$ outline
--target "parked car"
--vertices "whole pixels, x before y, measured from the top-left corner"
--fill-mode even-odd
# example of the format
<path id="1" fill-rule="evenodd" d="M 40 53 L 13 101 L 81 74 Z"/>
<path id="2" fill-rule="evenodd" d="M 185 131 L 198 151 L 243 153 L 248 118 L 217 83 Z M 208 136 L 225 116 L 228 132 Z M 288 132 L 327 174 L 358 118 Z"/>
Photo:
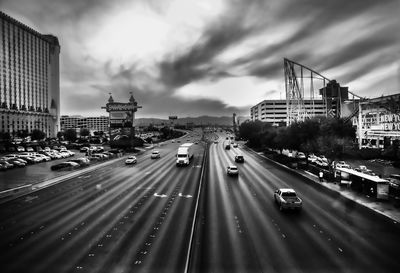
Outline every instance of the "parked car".
<path id="1" fill-rule="evenodd" d="M 4 165 L 0 163 L 0 171 L 4 171 L 7 170 L 7 167 Z"/>
<path id="2" fill-rule="evenodd" d="M 3 158 L 6 159 L 19 158 L 17 154 L 7 154 L 9 155 L 4 155 Z"/>
<path id="3" fill-rule="evenodd" d="M 89 147 L 81 147 L 80 150 L 80 152 L 85 153 L 89 151 Z"/>
<path id="4" fill-rule="evenodd" d="M 283 188 L 276 190 L 274 193 L 274 198 L 275 202 L 278 204 L 280 210 L 288 209 L 292 209 L 301 210 L 302 208 L 302 199 L 298 197 L 296 192 L 293 189 L 289 188 Z"/>
<path id="5" fill-rule="evenodd" d="M 23 158 L 24 160 L 24 158 L 33 156 L 33 153 L 31 152 L 23 152 L 17 155 L 19 158 Z"/>
<path id="6" fill-rule="evenodd" d="M 34 152 L 34 151 L 33 147 L 27 147 L 26 150 L 26 152 Z"/>
<path id="7" fill-rule="evenodd" d="M 297 152 L 296 157 L 296 158 L 301 159 L 306 159 L 306 155 L 302 152 Z"/>
<path id="8" fill-rule="evenodd" d="M 103 160 L 103 157 L 100 155 L 98 154 L 95 154 L 91 155 L 89 158 L 88 156 L 89 160 L 93 161 L 91 160 L 95 161 L 99 161 Z"/>
<path id="9" fill-rule="evenodd" d="M 318 157 L 313 154 L 310 154 L 307 159 L 310 163 L 315 163 L 317 161 Z"/>
<path id="10" fill-rule="evenodd" d="M 156 150 L 154 151 L 153 151 L 151 155 L 151 159 L 155 159 L 160 158 L 160 152 Z"/>
<path id="11" fill-rule="evenodd" d="M 6 160 L 8 163 L 12 164 L 16 167 L 25 167 L 27 164 L 23 162 L 18 159 L 14 158 L 16 159 L 10 159 Z"/>
<path id="12" fill-rule="evenodd" d="M 6 169 L 10 169 L 14 168 L 14 164 L 9 163 L 7 160 L 0 160 L 0 164 L 4 166 Z"/>
<path id="13" fill-rule="evenodd" d="M 135 164 L 137 163 L 137 158 L 134 156 L 129 156 L 125 161 L 125 163 L 126 165 Z"/>
<path id="14" fill-rule="evenodd" d="M 19 146 L 16 148 L 18 152 L 24 152 L 25 150 L 26 149 L 22 146 Z"/>
<path id="15" fill-rule="evenodd" d="M 238 166 L 230 165 L 232 166 L 228 166 L 227 169 L 227 175 L 231 175 L 235 176 L 239 175 L 239 171 L 237 167 Z"/>
<path id="16" fill-rule="evenodd" d="M 336 168 L 346 168 L 350 169 L 350 165 L 348 164 L 344 161 L 338 161 L 335 165 Z"/>
<path id="17" fill-rule="evenodd" d="M 79 164 L 74 162 L 62 162 L 51 166 L 51 170 L 70 169 L 73 169 L 79 167 Z"/>

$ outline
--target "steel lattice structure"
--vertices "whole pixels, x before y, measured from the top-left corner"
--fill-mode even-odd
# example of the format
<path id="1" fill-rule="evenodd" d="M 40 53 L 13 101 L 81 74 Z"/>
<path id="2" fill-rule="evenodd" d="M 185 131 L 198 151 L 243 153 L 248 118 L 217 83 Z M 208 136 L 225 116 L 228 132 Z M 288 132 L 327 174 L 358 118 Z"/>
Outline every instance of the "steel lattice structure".
<path id="1" fill-rule="evenodd" d="M 284 59 L 284 64 L 285 84 L 287 108 L 287 126 L 294 122 L 303 121 L 307 118 L 313 117 L 315 113 L 314 107 L 307 111 L 304 102 L 305 98 L 311 100 L 313 106 L 316 95 L 316 91 L 319 91 L 315 87 L 314 80 L 322 81 L 323 87 L 331 81 L 319 73 L 305 66 L 285 58 Z M 326 107 L 326 92 L 323 92 L 322 97 L 325 111 L 325 115 L 329 115 Z M 309 82 L 305 84 L 304 79 L 309 77 Z M 309 85 L 306 88 L 305 85 Z"/>
<path id="2" fill-rule="evenodd" d="M 287 126 L 294 122 L 304 121 L 305 119 L 313 117 L 316 115 L 315 101 L 318 100 L 320 106 L 322 100 L 323 116 L 342 117 L 342 104 L 348 97 L 341 97 L 342 92 L 339 85 L 334 80 L 332 81 L 314 70 L 303 65 L 285 58 L 284 59 L 285 88 L 286 92 L 287 116 Z M 351 92 L 347 91 L 347 93 L 353 95 L 353 105 L 355 106 L 355 98 L 362 99 L 361 97 Z M 355 115 L 359 107 L 353 107 L 354 110 L 349 119 Z M 308 107 L 305 107 L 305 99 L 308 103 Z M 331 102 L 334 101 L 334 106 Z"/>

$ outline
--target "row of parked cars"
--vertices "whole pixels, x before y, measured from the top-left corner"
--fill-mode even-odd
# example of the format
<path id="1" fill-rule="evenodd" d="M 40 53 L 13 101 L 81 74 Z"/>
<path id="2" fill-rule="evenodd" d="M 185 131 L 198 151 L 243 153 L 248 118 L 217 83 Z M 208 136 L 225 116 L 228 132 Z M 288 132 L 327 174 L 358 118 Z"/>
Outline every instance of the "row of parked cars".
<path id="1" fill-rule="evenodd" d="M 65 147 L 58 150 L 52 149 L 47 147 L 39 152 L 26 152 L 28 151 L 18 153 L 5 155 L 0 158 L 0 170 L 6 170 L 11 169 L 17 167 L 24 167 L 28 165 L 42 162 L 74 156 L 75 153 L 66 149 Z"/>

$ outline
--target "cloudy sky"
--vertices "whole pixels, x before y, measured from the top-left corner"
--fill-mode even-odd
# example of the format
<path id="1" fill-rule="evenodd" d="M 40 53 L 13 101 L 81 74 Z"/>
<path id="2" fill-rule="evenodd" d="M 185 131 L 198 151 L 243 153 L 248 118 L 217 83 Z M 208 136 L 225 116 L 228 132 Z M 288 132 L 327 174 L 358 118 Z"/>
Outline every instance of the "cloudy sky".
<path id="1" fill-rule="evenodd" d="M 372 97 L 400 93 L 400 0 L 197 0 L 0 0 L 0 9 L 12 17 L 40 32 L 57 36 L 61 45 L 61 113 L 89 116 L 106 114 L 101 108 L 107 101 L 110 91 L 115 101 L 127 101 L 131 91 L 142 108 L 137 113 L 137 117 L 155 117 L 166 118 L 170 115 L 187 116 L 212 115 L 219 116 L 237 114 L 248 115 L 250 107 L 265 99 L 285 99 L 285 83 L 282 59 L 287 58 L 317 71 L 329 79 L 335 79 L 343 86 L 348 86 L 350 91 L 364 97 Z"/>

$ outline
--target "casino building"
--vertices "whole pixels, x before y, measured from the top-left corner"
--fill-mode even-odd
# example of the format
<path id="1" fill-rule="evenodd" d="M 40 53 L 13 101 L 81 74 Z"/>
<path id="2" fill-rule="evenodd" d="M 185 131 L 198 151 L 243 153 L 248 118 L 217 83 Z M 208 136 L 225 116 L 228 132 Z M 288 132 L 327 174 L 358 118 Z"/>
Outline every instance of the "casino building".
<path id="1" fill-rule="evenodd" d="M 24 131 L 29 133 L 36 128 L 42 131 L 49 137 L 55 137 L 59 130 L 60 118 L 60 95 L 59 72 L 59 62 L 60 46 L 57 37 L 50 35 L 44 35 L 38 32 L 0 11 L 0 132 L 7 133 L 15 137 L 19 131 Z"/>
<path id="2" fill-rule="evenodd" d="M 357 127 L 357 137 L 359 145 L 359 148 L 377 148 L 382 149 L 392 144 L 394 140 L 400 140 L 400 93 L 397 94 L 369 99 L 360 102 L 358 115 L 352 119 L 353 125 Z"/>

